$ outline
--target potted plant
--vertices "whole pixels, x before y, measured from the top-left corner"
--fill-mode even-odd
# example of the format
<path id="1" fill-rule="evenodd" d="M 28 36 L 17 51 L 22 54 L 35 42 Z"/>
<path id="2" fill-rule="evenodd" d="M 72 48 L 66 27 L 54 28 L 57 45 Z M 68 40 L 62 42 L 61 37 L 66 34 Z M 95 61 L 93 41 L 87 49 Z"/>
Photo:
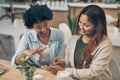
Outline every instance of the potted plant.
<path id="1" fill-rule="evenodd" d="M 68 20 L 68 24 L 72 34 L 74 34 L 75 27 L 76 25 L 77 17 L 75 15 L 76 10 L 74 8 L 73 13 L 74 14 L 71 14 L 71 10 L 69 4 L 68 6 L 68 14 L 67 18 Z"/>
<path id="2" fill-rule="evenodd" d="M 120 28 L 120 6 L 118 6 L 118 11 L 117 16 L 118 18 L 116 26 L 119 28 Z"/>
<path id="3" fill-rule="evenodd" d="M 12 0 L 8 0 L 5 2 L 8 2 L 10 6 L 7 8 L 6 8 L 9 13 L 8 15 L 8 13 L 4 15 L 3 14 L 0 18 L 1 21 L 4 17 L 7 17 L 11 19 L 12 23 L 13 23 L 15 18 L 14 13 L 13 3 Z"/>
<path id="4" fill-rule="evenodd" d="M 35 73 L 35 71 L 36 67 L 32 65 L 28 65 L 26 61 L 26 60 L 23 59 L 19 61 L 19 63 L 21 67 L 20 70 L 22 75 L 23 74 L 26 78 L 26 80 L 33 80 L 33 76 Z"/>

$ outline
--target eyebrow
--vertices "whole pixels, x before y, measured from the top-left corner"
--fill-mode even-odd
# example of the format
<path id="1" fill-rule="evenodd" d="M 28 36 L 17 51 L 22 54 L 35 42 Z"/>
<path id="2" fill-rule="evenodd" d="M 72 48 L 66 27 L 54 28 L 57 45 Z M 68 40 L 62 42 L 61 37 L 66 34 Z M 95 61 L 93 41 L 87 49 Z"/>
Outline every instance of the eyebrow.
<path id="1" fill-rule="evenodd" d="M 90 25 L 90 23 L 82 23 L 80 20 L 79 22 L 85 25 Z"/>

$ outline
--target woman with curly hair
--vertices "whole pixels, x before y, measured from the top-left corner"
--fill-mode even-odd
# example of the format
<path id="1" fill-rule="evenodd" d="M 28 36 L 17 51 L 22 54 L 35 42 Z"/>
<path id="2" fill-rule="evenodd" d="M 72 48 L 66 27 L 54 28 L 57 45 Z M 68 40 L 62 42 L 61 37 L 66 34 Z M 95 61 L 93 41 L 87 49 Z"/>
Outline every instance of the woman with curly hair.
<path id="1" fill-rule="evenodd" d="M 46 6 L 48 5 L 33 5 L 35 6 L 31 6 L 28 10 L 27 9 L 23 15 L 23 18 L 25 26 L 27 26 L 28 30 L 29 28 L 30 30 L 23 34 L 19 43 L 19 45 L 14 56 L 13 57 L 11 62 L 12 64 L 12 66 L 17 67 L 19 64 L 19 60 L 23 58 L 32 62 L 32 64 L 36 65 L 37 67 L 41 67 L 42 63 L 43 65 L 47 65 L 49 66 L 51 64 L 53 57 L 62 58 L 63 55 L 62 54 L 64 50 L 64 38 L 63 33 L 59 30 L 54 30 L 50 28 L 50 20 L 52 20 L 53 16 L 52 11 Z"/>
<path id="2" fill-rule="evenodd" d="M 43 69 L 50 71 L 55 74 L 58 72 L 56 71 L 63 70 L 69 72 L 70 76 L 71 76 L 77 79 L 78 80 L 112 80 L 111 71 L 110 73 L 109 65 L 112 55 L 112 45 L 110 40 L 107 36 L 106 23 L 106 19 L 105 14 L 102 8 L 96 5 L 87 5 L 80 13 L 77 21 L 76 32 L 75 30 L 76 34 L 77 35 L 73 35 L 70 40 L 69 43 L 66 48 L 65 53 L 65 61 L 62 61 L 56 58 L 54 58 L 53 62 L 53 66 L 47 67 L 49 66 L 44 66 Z"/>

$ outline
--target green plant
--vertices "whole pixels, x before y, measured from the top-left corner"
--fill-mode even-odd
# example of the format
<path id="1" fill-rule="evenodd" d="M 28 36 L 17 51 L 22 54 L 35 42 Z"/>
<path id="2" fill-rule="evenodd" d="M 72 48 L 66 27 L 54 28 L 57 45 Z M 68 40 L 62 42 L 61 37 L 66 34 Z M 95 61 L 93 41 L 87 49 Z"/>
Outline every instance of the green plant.
<path id="1" fill-rule="evenodd" d="M 120 6 L 118 6 L 118 11 L 117 16 L 119 20 L 120 18 Z"/>
<path id="2" fill-rule="evenodd" d="M 120 6 L 119 4 L 118 9 L 117 15 L 118 19 L 116 25 L 116 27 L 120 28 Z"/>
<path id="3" fill-rule="evenodd" d="M 75 15 L 76 11 L 77 10 L 73 9 L 73 14 L 71 14 L 71 10 L 69 4 L 68 6 L 68 16 L 67 16 L 69 27 L 70 29 L 72 34 L 74 34 L 74 32 L 76 25 L 77 17 Z"/>
<path id="4" fill-rule="evenodd" d="M 19 63 L 21 67 L 20 70 L 22 75 L 23 74 L 26 78 L 26 80 L 32 80 L 33 76 L 35 73 L 35 71 L 36 67 L 31 65 L 28 65 L 24 59 L 23 59 L 19 61 Z"/>

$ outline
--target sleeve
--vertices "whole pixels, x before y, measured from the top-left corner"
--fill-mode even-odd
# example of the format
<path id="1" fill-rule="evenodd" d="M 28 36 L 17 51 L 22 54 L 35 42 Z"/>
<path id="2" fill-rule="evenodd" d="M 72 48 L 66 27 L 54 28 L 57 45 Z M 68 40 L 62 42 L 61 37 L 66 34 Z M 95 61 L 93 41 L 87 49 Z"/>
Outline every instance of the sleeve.
<path id="1" fill-rule="evenodd" d="M 70 67 L 70 63 L 69 60 L 70 56 L 69 51 L 69 46 L 71 45 L 67 44 L 67 47 L 66 45 L 64 56 L 65 54 L 65 67 Z"/>
<path id="2" fill-rule="evenodd" d="M 103 45 L 98 49 L 96 54 L 97 54 L 95 58 L 93 58 L 93 60 L 89 68 L 85 69 L 81 69 L 71 68 L 66 68 L 65 71 L 69 72 L 71 76 L 73 76 L 77 78 L 82 79 L 87 78 L 88 79 L 98 76 L 102 74 L 104 74 L 105 70 L 107 70 L 107 69 L 109 65 L 110 59 L 111 61 L 112 51 L 112 45 L 109 43 L 103 43 L 105 44 L 101 44 Z"/>
<path id="3" fill-rule="evenodd" d="M 66 47 L 65 51 L 64 55 L 65 53 L 65 67 L 71 67 L 73 62 L 74 65 L 74 62 L 72 58 L 73 58 L 74 54 L 74 52 L 77 40 L 78 40 L 79 36 L 73 35 L 70 39 Z"/>
<path id="4" fill-rule="evenodd" d="M 12 56 L 11 65 L 14 67 L 18 67 L 18 65 L 16 65 L 15 60 L 16 56 L 20 55 L 22 52 L 23 51 L 27 49 L 27 38 L 25 37 L 28 37 L 24 34 L 20 40 L 18 47 L 13 57 Z"/>
<path id="5" fill-rule="evenodd" d="M 63 32 L 59 30 L 59 32 L 57 36 L 59 36 L 59 45 L 58 50 L 57 57 L 61 59 L 63 58 L 64 49 L 65 49 L 64 36 Z"/>

